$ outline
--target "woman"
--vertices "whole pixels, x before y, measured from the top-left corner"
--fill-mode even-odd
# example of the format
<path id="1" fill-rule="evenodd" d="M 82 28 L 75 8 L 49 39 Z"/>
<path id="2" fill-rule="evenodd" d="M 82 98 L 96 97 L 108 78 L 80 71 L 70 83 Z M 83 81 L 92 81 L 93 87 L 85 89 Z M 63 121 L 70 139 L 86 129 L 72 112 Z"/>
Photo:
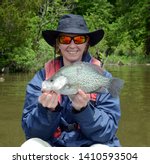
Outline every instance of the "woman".
<path id="1" fill-rule="evenodd" d="M 42 81 L 50 77 L 59 69 L 64 66 L 69 65 L 75 62 L 80 61 L 90 62 L 94 64 L 101 65 L 100 61 L 93 58 L 88 51 L 88 47 L 96 45 L 104 36 L 104 31 L 101 29 L 90 33 L 83 17 L 79 15 L 68 14 L 61 17 L 58 24 L 57 30 L 47 30 L 42 33 L 44 38 L 49 45 L 53 46 L 56 52 L 60 54 L 60 56 L 52 61 L 48 61 L 45 65 L 44 69 L 40 70 L 29 83 L 27 87 L 26 97 L 24 107 L 22 118 L 22 126 L 26 136 L 27 140 L 22 146 L 31 146 L 31 144 L 45 146 L 78 146 L 76 147 L 85 146 L 103 145 L 114 146 L 120 146 L 120 144 L 116 134 L 120 117 L 120 107 L 119 98 L 113 98 L 110 93 L 88 94 L 79 89 L 78 93 L 74 97 L 72 101 L 66 96 L 53 92 L 41 92 Z M 111 77 L 111 74 L 104 70 L 104 76 Z"/>

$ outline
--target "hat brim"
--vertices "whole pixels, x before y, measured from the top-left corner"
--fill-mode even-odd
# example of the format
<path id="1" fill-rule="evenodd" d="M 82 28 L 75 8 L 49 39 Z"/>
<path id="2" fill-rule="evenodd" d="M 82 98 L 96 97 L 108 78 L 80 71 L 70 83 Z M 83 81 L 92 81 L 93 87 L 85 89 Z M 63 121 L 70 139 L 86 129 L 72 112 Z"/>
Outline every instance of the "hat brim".
<path id="1" fill-rule="evenodd" d="M 90 46 L 94 46 L 95 45 L 99 42 L 101 41 L 104 36 L 104 31 L 101 29 L 97 30 L 93 32 L 87 32 L 89 33 L 81 31 L 75 32 L 77 31 L 72 29 L 69 33 L 67 29 L 67 32 L 54 30 L 48 30 L 42 31 L 42 35 L 46 42 L 50 45 L 54 47 L 56 43 L 56 39 L 60 33 L 76 34 L 80 34 L 87 35 L 90 37 L 89 44 Z"/>

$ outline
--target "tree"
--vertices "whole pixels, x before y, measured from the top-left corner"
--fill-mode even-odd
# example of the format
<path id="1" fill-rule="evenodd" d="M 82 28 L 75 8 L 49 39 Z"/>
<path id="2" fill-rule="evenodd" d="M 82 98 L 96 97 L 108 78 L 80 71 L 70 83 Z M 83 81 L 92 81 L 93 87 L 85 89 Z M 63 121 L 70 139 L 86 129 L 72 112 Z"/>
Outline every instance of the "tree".
<path id="1" fill-rule="evenodd" d="M 64 2 L 61 0 L 36 0 L 30 1 L 28 0 L 23 2 L 19 0 L 12 1 L 4 0 L 0 6 L 0 19 L 1 23 L 0 44 L 0 52 L 2 52 L 3 56 L 0 56 L 1 60 L 5 66 L 9 66 L 9 67 L 13 65 L 14 69 L 16 68 L 20 70 L 30 69 L 34 62 L 37 63 L 41 60 L 49 58 L 53 55 L 52 50 L 48 51 L 43 48 L 44 47 L 47 47 L 46 43 L 39 47 L 39 42 L 42 42 L 41 35 L 42 30 L 47 29 L 55 29 L 59 17 L 65 13 L 69 13 L 72 8 L 72 4 L 75 2 L 71 0 L 67 0 Z M 43 53 L 46 52 L 46 54 Z"/>
<path id="2" fill-rule="evenodd" d="M 110 31 L 108 31 L 108 36 L 107 41 L 108 39 L 108 44 L 115 48 L 113 49 L 118 49 L 117 51 L 124 55 L 139 55 L 137 54 L 145 55 L 145 51 L 144 49 L 145 45 L 145 41 L 148 35 L 148 31 L 146 28 L 147 21 L 149 16 L 147 8 L 148 0 L 142 0 L 144 1 L 136 0 L 131 0 L 127 1 L 123 0 L 116 0 L 114 16 L 114 21 L 109 25 Z"/>
<path id="3" fill-rule="evenodd" d="M 79 0 L 78 3 L 77 9 L 78 13 L 76 14 L 82 14 L 86 20 L 87 24 L 89 28 L 89 31 L 93 31 L 97 29 L 104 29 L 105 33 L 105 37 L 102 42 L 99 43 L 101 44 L 96 45 L 96 48 L 91 48 L 91 51 L 93 55 L 97 54 L 97 52 L 101 52 L 99 53 L 106 51 L 107 47 L 107 40 L 105 39 L 108 33 L 106 32 L 109 30 L 109 26 L 108 26 L 110 22 L 112 22 L 113 17 L 112 13 L 113 9 L 113 5 L 112 5 L 106 0 L 93 0 L 92 2 L 83 0 Z"/>

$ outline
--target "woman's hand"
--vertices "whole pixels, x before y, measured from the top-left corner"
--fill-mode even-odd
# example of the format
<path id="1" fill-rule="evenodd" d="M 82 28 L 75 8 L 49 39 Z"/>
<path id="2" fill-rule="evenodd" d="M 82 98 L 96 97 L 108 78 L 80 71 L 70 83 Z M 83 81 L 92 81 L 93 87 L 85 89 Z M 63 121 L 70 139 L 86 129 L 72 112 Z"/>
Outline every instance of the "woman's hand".
<path id="1" fill-rule="evenodd" d="M 81 108 L 86 107 L 90 99 L 90 94 L 87 94 L 83 91 L 79 89 L 77 94 L 74 96 L 73 95 L 72 102 L 72 106 L 73 106 L 75 110 L 80 111 Z"/>
<path id="2" fill-rule="evenodd" d="M 43 107 L 47 107 L 48 108 L 52 111 L 55 111 L 55 109 L 58 104 L 58 96 L 60 95 L 55 92 L 51 92 L 53 91 L 49 92 L 43 92 L 41 96 L 40 95 L 38 99 L 39 103 L 41 103 Z"/>

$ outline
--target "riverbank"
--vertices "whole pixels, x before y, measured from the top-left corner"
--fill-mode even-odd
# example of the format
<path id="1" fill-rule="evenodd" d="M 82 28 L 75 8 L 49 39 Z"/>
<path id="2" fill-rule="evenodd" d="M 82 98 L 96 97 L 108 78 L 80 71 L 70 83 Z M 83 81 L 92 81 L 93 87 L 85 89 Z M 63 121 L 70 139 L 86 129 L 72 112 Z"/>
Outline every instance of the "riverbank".
<path id="1" fill-rule="evenodd" d="M 113 55 L 111 56 L 106 57 L 103 59 L 104 65 L 145 65 L 150 66 L 150 57 L 145 57 L 141 55 L 140 57 L 140 55 L 136 56 L 118 56 Z"/>
<path id="2" fill-rule="evenodd" d="M 115 55 L 111 55 L 106 57 L 104 56 L 102 56 L 102 61 L 104 66 L 107 65 L 118 65 L 116 66 L 128 65 L 132 66 L 137 65 L 143 65 L 150 66 L 150 57 L 148 56 L 146 57 L 141 55 L 133 56 L 121 56 Z M 16 73 L 20 72 L 21 73 L 25 72 L 32 73 L 36 72 L 41 69 L 41 66 L 34 64 L 32 67 L 27 69 L 23 68 L 21 68 L 19 70 L 17 65 L 12 68 L 11 66 L 3 67 L 1 68 L 0 66 L 0 75 L 4 73 L 8 73 L 11 72 Z M 41 60 L 41 64 L 40 65 L 44 64 Z"/>

